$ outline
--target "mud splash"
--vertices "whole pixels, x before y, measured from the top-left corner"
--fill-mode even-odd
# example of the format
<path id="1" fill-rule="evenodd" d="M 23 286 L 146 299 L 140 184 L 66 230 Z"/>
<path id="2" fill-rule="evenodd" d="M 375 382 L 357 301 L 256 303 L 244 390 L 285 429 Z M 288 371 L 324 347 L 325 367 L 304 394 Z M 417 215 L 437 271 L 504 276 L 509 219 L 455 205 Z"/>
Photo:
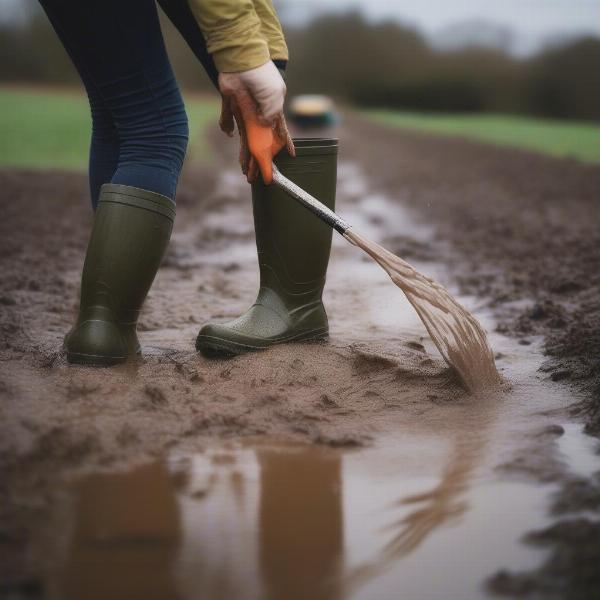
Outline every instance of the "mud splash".
<path id="1" fill-rule="evenodd" d="M 490 392 L 502 382 L 496 368 L 493 354 L 487 340 L 486 332 L 474 316 L 454 299 L 446 289 L 430 278 L 421 274 L 408 263 L 379 245 L 350 229 L 343 234 L 345 238 L 368 253 L 388 274 L 392 280 L 405 294 L 422 321 L 431 338 L 447 363 L 456 370 L 469 392 Z"/>
<path id="2" fill-rule="evenodd" d="M 408 263 L 373 241 L 358 233 L 334 212 L 274 168 L 273 182 L 311 212 L 341 234 L 347 241 L 361 249 L 378 263 L 405 294 L 422 321 L 430 336 L 445 360 L 458 374 L 469 392 L 490 391 L 501 382 L 487 338 L 485 331 L 474 316 L 462 306 L 437 282 L 421 274 Z M 351 285 L 356 285 L 357 281 L 351 281 Z"/>

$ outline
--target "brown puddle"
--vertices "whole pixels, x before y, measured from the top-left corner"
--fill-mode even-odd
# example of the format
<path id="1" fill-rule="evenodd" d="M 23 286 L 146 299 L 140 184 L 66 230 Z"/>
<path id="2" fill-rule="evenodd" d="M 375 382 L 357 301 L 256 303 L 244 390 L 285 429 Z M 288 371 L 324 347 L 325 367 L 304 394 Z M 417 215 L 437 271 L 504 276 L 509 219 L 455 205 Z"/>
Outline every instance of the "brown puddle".
<path id="1" fill-rule="evenodd" d="M 408 599 L 460 598 L 464 600 L 486 596 L 484 582 L 500 565 L 509 568 L 532 568 L 541 561 L 540 553 L 518 542 L 523 532 L 546 523 L 545 508 L 551 488 L 490 474 L 486 429 L 448 439 L 420 434 L 385 439 L 377 447 L 356 451 L 342 451 L 323 447 L 261 440 L 242 443 L 222 443 L 194 456 L 173 456 L 123 472 L 91 474 L 75 481 L 59 531 L 55 531 L 46 583 L 49 598 L 73 599 L 158 600 L 208 598 L 271 599 L 401 598 Z M 562 458 L 597 467 L 591 446 L 583 447 L 579 428 L 568 428 L 561 443 Z"/>

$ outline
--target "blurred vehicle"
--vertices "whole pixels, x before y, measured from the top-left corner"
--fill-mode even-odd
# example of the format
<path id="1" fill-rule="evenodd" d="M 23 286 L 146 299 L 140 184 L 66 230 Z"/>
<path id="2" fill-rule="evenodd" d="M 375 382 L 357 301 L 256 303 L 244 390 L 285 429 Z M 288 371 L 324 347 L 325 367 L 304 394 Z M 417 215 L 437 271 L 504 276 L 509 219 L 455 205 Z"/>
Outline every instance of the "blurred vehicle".
<path id="1" fill-rule="evenodd" d="M 288 114 L 289 119 L 296 127 L 301 129 L 330 127 L 338 122 L 332 99 L 324 95 L 299 95 L 292 98 L 289 105 Z"/>

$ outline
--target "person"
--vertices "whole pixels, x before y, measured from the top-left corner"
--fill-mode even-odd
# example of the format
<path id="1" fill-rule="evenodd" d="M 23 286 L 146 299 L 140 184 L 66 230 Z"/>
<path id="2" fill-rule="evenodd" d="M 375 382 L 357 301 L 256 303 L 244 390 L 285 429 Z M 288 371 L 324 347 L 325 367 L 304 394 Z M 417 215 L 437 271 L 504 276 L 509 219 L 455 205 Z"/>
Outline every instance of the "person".
<path id="1" fill-rule="evenodd" d="M 89 162 L 89 182 L 94 221 L 82 273 L 79 315 L 64 343 L 68 362 L 89 365 L 113 365 L 141 353 L 136 328 L 139 313 L 168 245 L 175 216 L 175 194 L 189 138 L 185 107 L 165 49 L 155 0 L 39 0 L 81 78 L 89 100 L 92 122 Z M 286 89 L 283 76 L 288 60 L 288 48 L 271 0 L 158 0 L 159 6 L 182 35 L 222 96 L 220 128 L 231 137 L 236 122 L 240 135 L 240 164 L 252 187 L 257 229 L 261 283 L 258 300 L 245 315 L 230 323 L 204 325 L 197 338 L 196 348 L 208 356 L 232 355 L 286 341 L 319 338 L 328 334 L 327 319 L 321 299 L 332 234 L 308 224 L 292 248 L 268 248 L 274 230 L 288 231 L 297 219 L 294 211 L 272 210 L 278 197 L 269 181 L 261 181 L 259 165 L 249 148 L 242 107 L 248 98 L 260 124 L 273 130 L 272 156 L 291 160 L 296 152 L 285 123 L 283 108 Z M 309 238 L 318 247 L 310 267 L 300 266 L 300 280 L 294 280 L 302 249 Z M 318 143 L 310 145 L 307 156 L 314 156 Z M 291 289 L 285 288 L 291 273 Z M 325 195 L 333 202 L 331 189 Z"/>

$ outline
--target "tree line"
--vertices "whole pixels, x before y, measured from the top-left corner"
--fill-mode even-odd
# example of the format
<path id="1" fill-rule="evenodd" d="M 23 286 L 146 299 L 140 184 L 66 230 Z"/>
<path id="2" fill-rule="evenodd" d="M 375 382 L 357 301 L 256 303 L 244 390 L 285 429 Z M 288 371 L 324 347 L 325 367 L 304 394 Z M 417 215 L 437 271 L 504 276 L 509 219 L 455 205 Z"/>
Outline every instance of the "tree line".
<path id="1" fill-rule="evenodd" d="M 432 47 L 419 32 L 396 22 L 371 23 L 358 13 L 324 15 L 302 26 L 286 28 L 286 32 L 291 58 L 287 78 L 290 93 L 326 93 L 342 101 L 361 106 L 425 111 L 502 112 L 557 118 L 600 120 L 600 38 L 586 37 L 548 47 L 528 58 L 517 58 L 501 50 L 474 47 L 450 51 L 441 51 Z M 0 76 L 0 82 L 39 82 L 47 84 L 67 84 L 77 81 L 77 76 L 43 14 L 35 11 L 25 24 L 0 26 Z M 164 20 L 165 37 L 176 73 L 183 87 L 194 90 L 208 90 L 210 83 L 176 31 Z"/>

